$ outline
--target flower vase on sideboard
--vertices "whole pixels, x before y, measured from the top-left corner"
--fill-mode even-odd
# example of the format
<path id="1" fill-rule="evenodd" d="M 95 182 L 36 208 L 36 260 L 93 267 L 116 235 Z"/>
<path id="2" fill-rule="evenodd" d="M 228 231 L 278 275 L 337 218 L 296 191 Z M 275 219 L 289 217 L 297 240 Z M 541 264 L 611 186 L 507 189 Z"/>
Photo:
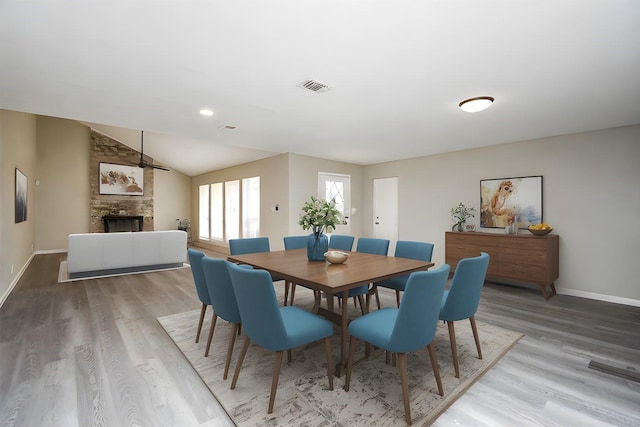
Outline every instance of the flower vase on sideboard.
<path id="1" fill-rule="evenodd" d="M 307 243 L 307 256 L 309 261 L 325 261 L 324 253 L 328 251 L 328 239 L 327 235 L 320 233 L 312 233 L 308 236 Z"/>

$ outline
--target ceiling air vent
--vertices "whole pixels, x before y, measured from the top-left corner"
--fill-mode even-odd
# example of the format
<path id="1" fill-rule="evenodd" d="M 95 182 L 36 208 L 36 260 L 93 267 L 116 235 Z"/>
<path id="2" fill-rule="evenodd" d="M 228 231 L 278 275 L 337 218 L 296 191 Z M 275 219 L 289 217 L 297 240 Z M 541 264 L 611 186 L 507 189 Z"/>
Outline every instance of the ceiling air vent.
<path id="1" fill-rule="evenodd" d="M 314 80 L 306 80 L 298 85 L 298 87 L 299 87 L 310 90 L 317 93 L 321 93 L 325 92 L 329 90 L 328 86 L 324 84 Z"/>

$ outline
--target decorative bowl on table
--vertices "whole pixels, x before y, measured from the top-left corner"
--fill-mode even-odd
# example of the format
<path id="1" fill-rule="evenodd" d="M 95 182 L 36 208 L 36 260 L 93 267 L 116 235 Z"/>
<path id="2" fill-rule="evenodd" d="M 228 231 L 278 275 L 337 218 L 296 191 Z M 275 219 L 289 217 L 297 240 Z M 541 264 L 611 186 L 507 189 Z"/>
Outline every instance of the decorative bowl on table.
<path id="1" fill-rule="evenodd" d="M 554 229 L 550 226 L 546 224 L 539 224 L 537 225 L 532 225 L 527 228 L 528 231 L 537 236 L 543 236 L 549 233 Z"/>
<path id="2" fill-rule="evenodd" d="M 350 254 L 340 251 L 328 251 L 324 253 L 325 260 L 332 264 L 340 264 L 344 263 L 347 259 L 349 255 Z"/>

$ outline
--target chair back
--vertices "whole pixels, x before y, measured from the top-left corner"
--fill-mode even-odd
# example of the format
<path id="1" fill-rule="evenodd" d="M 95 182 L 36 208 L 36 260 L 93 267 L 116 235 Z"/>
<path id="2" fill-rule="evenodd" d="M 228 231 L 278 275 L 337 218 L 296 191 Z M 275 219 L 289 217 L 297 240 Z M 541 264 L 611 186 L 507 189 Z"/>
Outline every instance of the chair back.
<path id="1" fill-rule="evenodd" d="M 489 262 L 489 255 L 483 251 L 480 256 L 476 257 L 462 259 L 458 263 L 446 298 L 442 305 L 440 319 L 448 321 L 455 321 L 465 319 L 475 315 L 484 283 Z"/>
<path id="2" fill-rule="evenodd" d="M 285 250 L 302 249 L 307 248 L 307 244 L 308 236 L 287 236 L 283 237 Z"/>
<path id="3" fill-rule="evenodd" d="M 268 237 L 259 237 L 255 238 L 251 238 L 231 239 L 229 241 L 230 255 L 239 255 L 252 253 L 269 252 L 270 250 L 269 240 Z"/>
<path id="4" fill-rule="evenodd" d="M 346 251 L 352 251 L 354 239 L 354 236 L 344 235 L 336 235 L 334 234 L 330 236 L 329 244 L 329 248 L 334 249 Z"/>
<path id="5" fill-rule="evenodd" d="M 199 299 L 204 304 L 211 305 L 211 300 L 204 275 L 202 265 L 202 260 L 205 255 L 203 252 L 188 248 L 188 258 Z"/>
<path id="6" fill-rule="evenodd" d="M 425 242 L 407 241 L 396 241 L 395 257 L 419 260 L 431 262 L 434 244 Z"/>
<path id="7" fill-rule="evenodd" d="M 287 349 L 286 330 L 277 300 L 271 277 L 267 271 L 255 269 L 246 269 L 232 263 L 227 263 L 243 327 L 246 334 L 252 341 L 261 346 L 270 350 L 277 351 Z"/>
<path id="8" fill-rule="evenodd" d="M 435 270 L 415 272 L 410 274 L 398 312 L 387 349 L 393 352 L 402 353 L 414 351 L 422 348 L 431 342 L 435 336 L 441 303 L 451 266 L 445 264 Z"/>
<path id="9" fill-rule="evenodd" d="M 358 238 L 356 250 L 357 252 L 373 254 L 386 256 L 388 254 L 389 240 L 385 239 L 373 238 Z"/>
<path id="10" fill-rule="evenodd" d="M 239 311 L 227 265 L 228 261 L 220 258 L 213 258 L 206 256 L 202 260 L 202 267 L 206 281 L 208 290 L 213 308 L 216 315 L 229 322 L 234 323 L 241 323 L 241 319 Z"/>

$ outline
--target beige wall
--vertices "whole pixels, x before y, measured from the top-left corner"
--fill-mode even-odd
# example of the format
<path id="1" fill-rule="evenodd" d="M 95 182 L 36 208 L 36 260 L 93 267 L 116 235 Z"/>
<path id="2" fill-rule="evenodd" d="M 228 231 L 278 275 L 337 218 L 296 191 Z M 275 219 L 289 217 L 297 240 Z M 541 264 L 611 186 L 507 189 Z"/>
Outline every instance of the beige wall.
<path id="1" fill-rule="evenodd" d="M 289 183 L 288 178 L 289 174 L 288 155 L 284 154 L 261 160 L 192 177 L 191 184 L 192 233 L 194 240 L 198 240 L 199 233 L 198 218 L 198 211 L 199 189 L 200 185 L 222 182 L 260 176 L 261 205 L 260 210 L 261 224 L 260 236 L 268 236 L 270 240 L 270 246 L 272 250 L 279 250 L 284 249 L 282 239 L 288 232 L 288 220 L 286 207 L 289 203 L 288 189 Z M 200 245 L 228 253 L 228 245 L 222 242 L 214 243 L 199 242 Z M 273 213 L 272 208 L 277 204 L 282 208 Z"/>
<path id="2" fill-rule="evenodd" d="M 0 110 L 0 173 L 2 178 L 0 211 L 0 305 L 3 303 L 33 254 L 35 239 L 36 200 L 34 188 L 34 184 L 36 173 L 36 116 L 29 114 Z M 27 221 L 15 224 L 15 171 L 17 167 L 28 179 L 27 198 Z"/>
<path id="3" fill-rule="evenodd" d="M 640 252 L 640 166 L 640 125 L 578 134 L 566 135 L 381 164 L 365 167 L 364 218 L 372 218 L 372 182 L 375 177 L 399 176 L 399 238 L 435 242 L 433 259 L 436 264 L 444 263 L 444 232 L 451 228 L 450 209 L 460 202 L 479 209 L 479 181 L 483 179 L 543 175 L 543 209 L 544 221 L 551 224 L 560 238 L 560 277 L 556 284 L 559 293 L 640 305 L 640 287 L 633 267 Z M 365 222 L 364 234 L 371 233 L 371 221 Z M 481 231 L 503 232 L 493 228 Z M 474 222 L 479 228 L 479 218 L 474 218 Z"/>
<path id="4" fill-rule="evenodd" d="M 289 197 L 290 203 L 287 207 L 288 217 L 288 232 L 292 235 L 308 234 L 297 224 L 301 213 L 301 208 L 311 195 L 317 195 L 318 176 L 320 172 L 350 175 L 352 191 L 351 198 L 351 207 L 357 209 L 356 214 L 352 214 L 350 220 L 351 234 L 355 236 L 362 236 L 363 216 L 360 214 L 363 202 L 363 195 L 361 190 L 363 186 L 363 178 L 365 167 L 356 165 L 294 154 L 289 154 Z"/>
<path id="5" fill-rule="evenodd" d="M 67 236 L 72 233 L 81 233 L 89 231 L 89 170 L 90 148 L 90 128 L 74 121 L 42 116 L 37 116 L 37 175 L 38 185 L 34 187 L 37 199 L 35 251 L 67 250 Z"/>
<path id="6" fill-rule="evenodd" d="M 191 216 L 190 206 L 191 198 L 190 177 L 174 170 L 168 171 L 154 170 L 154 230 L 168 230 L 177 228 L 176 219 L 189 219 Z"/>

